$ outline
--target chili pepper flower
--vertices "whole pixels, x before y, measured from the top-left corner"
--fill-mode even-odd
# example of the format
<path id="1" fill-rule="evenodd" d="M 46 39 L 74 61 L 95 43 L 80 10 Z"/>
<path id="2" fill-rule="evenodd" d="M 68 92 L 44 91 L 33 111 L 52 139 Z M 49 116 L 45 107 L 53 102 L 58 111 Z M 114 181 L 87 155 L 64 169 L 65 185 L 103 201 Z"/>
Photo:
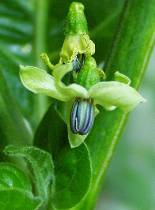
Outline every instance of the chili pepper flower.
<path id="1" fill-rule="evenodd" d="M 41 69 L 31 66 L 20 66 L 20 77 L 23 84 L 26 88 L 35 93 L 42 94 L 46 95 L 61 101 L 68 103 L 68 116 L 66 120 L 67 125 L 68 129 L 68 134 L 69 140 L 71 147 L 76 147 L 80 145 L 85 139 L 89 132 L 92 126 L 95 113 L 95 109 L 96 105 L 102 105 L 106 110 L 111 111 L 117 108 L 117 107 L 121 109 L 126 112 L 129 112 L 141 102 L 144 102 L 145 100 L 135 89 L 130 86 L 130 82 L 129 78 L 124 75 L 117 72 L 115 74 L 115 81 L 100 81 L 100 75 L 94 58 L 90 56 L 91 57 L 87 57 L 84 64 L 75 80 L 78 83 L 74 83 L 67 85 L 61 81 L 66 74 L 73 71 L 73 63 L 63 64 L 58 64 L 53 68 L 52 75 L 48 74 L 45 70 Z M 87 78 L 89 73 L 89 79 Z M 85 85 L 81 85 L 83 82 Z M 79 82 L 78 76 L 80 78 Z"/>
<path id="2" fill-rule="evenodd" d="M 71 147 L 76 147 L 83 143 L 90 131 L 93 125 L 95 116 L 97 115 L 97 104 L 103 107 L 110 112 L 118 107 L 126 112 L 130 111 L 141 102 L 145 101 L 143 97 L 133 88 L 130 85 L 130 79 L 124 75 L 116 71 L 114 81 L 104 81 L 105 75 L 103 71 L 97 67 L 95 59 L 91 56 L 95 53 L 95 46 L 88 34 L 87 22 L 84 13 L 84 6 L 78 2 L 72 2 L 69 11 L 67 18 L 67 22 L 65 34 L 65 39 L 61 50 L 59 63 L 56 65 L 51 64 L 47 54 L 42 54 L 42 59 L 47 66 L 52 70 L 52 74 L 48 74 L 45 70 L 31 66 L 20 66 L 20 77 L 23 84 L 26 88 L 35 93 L 42 94 L 52 97 L 65 103 L 67 108 L 65 121 L 68 129 L 68 137 Z M 70 73 L 72 77 L 68 85 L 63 82 L 64 78 Z"/>

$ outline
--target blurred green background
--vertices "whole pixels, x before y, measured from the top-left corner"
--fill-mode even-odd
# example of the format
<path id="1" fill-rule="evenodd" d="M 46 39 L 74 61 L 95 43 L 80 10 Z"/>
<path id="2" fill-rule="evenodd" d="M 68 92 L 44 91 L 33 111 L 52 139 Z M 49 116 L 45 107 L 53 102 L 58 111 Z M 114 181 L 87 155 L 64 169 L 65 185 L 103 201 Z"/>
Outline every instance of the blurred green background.
<path id="1" fill-rule="evenodd" d="M 36 128 L 38 122 L 36 119 L 36 100 L 35 96 L 25 89 L 22 85 L 19 78 L 19 64 L 34 65 L 39 65 L 39 54 L 43 51 L 47 52 L 53 62 L 57 62 L 59 55 L 59 51 L 63 42 L 64 37 L 63 32 L 64 31 L 65 19 L 71 0 L 1 0 L 0 5 L 0 69 L 2 70 L 13 97 L 16 99 L 19 109 L 32 128 Z M 147 100 L 147 103 L 139 105 L 130 115 L 124 134 L 118 145 L 106 177 L 102 192 L 98 201 L 97 210 L 155 210 L 155 204 L 155 145 L 154 141 L 155 133 L 155 78 L 154 73 L 155 59 L 155 50 L 151 58 L 145 77 L 144 81 L 141 87 L 141 92 Z M 118 22 L 125 0 L 82 0 L 81 2 L 85 5 L 91 38 L 96 43 L 96 52 L 95 57 L 98 63 L 102 66 L 107 58 Z M 41 14 L 43 18 L 40 19 Z"/>
<path id="2" fill-rule="evenodd" d="M 144 79 L 143 83 L 141 86 L 140 91 L 145 98 L 148 99 L 146 103 L 139 106 L 130 114 L 128 122 L 123 135 L 117 147 L 106 176 L 103 189 L 99 200 L 97 210 L 155 210 L 155 75 L 155 50 L 154 50 L 151 57 Z"/>

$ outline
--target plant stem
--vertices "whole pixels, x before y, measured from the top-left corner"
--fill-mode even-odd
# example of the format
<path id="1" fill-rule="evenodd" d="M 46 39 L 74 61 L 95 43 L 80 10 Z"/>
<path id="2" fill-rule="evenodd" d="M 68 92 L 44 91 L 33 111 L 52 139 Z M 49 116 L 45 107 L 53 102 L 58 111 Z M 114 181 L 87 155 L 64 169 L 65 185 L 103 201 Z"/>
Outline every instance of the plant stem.
<path id="1" fill-rule="evenodd" d="M 46 40 L 47 26 L 48 14 L 48 10 L 49 0 L 39 0 L 35 1 L 36 12 L 35 25 L 35 34 L 34 47 L 35 61 L 35 65 L 36 65 L 41 68 L 44 67 L 40 60 L 40 55 L 41 53 L 46 51 Z M 36 113 L 37 111 L 35 118 L 39 122 L 43 115 L 46 110 L 47 106 L 47 97 L 40 95 L 38 96 L 36 96 L 35 109 Z"/>
<path id="2" fill-rule="evenodd" d="M 118 70 L 131 78 L 133 87 L 138 88 L 142 79 L 148 62 L 151 54 L 155 36 L 155 0 L 150 0 L 148 3 L 148 0 L 128 0 L 125 4 L 120 20 L 116 34 L 114 38 L 113 45 L 111 50 L 107 61 L 105 67 L 106 72 L 108 76 L 108 80 L 112 79 L 114 71 Z M 93 173 L 92 178 L 92 182 L 89 191 L 83 201 L 76 207 L 72 209 L 76 210 L 89 210 L 93 209 L 99 191 L 108 166 L 113 154 L 124 126 L 128 115 L 118 110 L 111 112 L 107 112 L 101 109 L 100 113 L 97 117 L 95 123 L 94 129 L 88 137 L 87 141 L 90 152 L 92 164 Z"/>

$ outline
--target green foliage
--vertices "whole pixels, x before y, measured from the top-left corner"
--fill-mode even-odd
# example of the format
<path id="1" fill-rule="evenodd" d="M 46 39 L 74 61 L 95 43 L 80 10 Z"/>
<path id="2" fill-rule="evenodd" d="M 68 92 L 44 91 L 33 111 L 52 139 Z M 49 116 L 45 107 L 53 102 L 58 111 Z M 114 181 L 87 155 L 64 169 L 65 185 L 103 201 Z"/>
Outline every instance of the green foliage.
<path id="1" fill-rule="evenodd" d="M 0 164 L 0 206 L 2 210 L 9 209 L 15 209 L 19 210 L 24 208 L 25 209 L 38 209 L 39 206 L 41 201 L 39 197 L 34 197 L 32 193 L 32 189 L 31 184 L 28 178 L 28 177 L 25 176 L 24 172 L 23 172 L 13 165 L 6 163 L 2 164 Z"/>
<path id="2" fill-rule="evenodd" d="M 31 172 L 32 174 L 33 180 L 35 187 L 36 194 L 41 197 L 44 203 L 46 204 L 51 197 L 52 187 L 52 186 L 54 183 L 54 172 L 53 163 L 50 154 L 44 151 L 34 147 L 24 147 L 20 148 L 13 146 L 7 146 L 4 151 L 7 155 L 12 156 L 21 157 L 25 158 L 28 163 L 29 163 Z"/>
<path id="3" fill-rule="evenodd" d="M 56 180 L 53 198 L 53 206 L 59 209 L 66 209 L 72 207 L 80 201 L 84 196 L 87 192 L 90 184 L 91 178 L 91 166 L 89 154 L 87 147 L 84 144 L 79 147 L 75 149 L 71 150 L 68 144 L 66 128 L 65 124 L 58 114 L 54 105 L 52 105 L 49 109 L 41 123 L 36 133 L 35 139 L 34 141 L 35 145 L 45 149 L 53 154 L 54 163 L 55 167 L 55 174 Z"/>
<path id="4" fill-rule="evenodd" d="M 19 64 L 26 65 L 36 65 L 40 68 L 43 68 L 38 58 L 41 52 L 47 52 L 54 63 L 58 61 L 60 49 L 64 38 L 63 34 L 64 30 L 65 19 L 71 0 L 65 1 L 31 0 L 27 1 L 15 0 L 6 0 L 1 2 L 0 7 L 0 136 L 2 148 L 6 145 L 12 144 L 13 146 L 6 147 L 5 152 L 9 156 L 9 160 L 14 162 L 14 165 L 6 163 L 0 164 L 0 209 L 28 210 L 39 209 L 43 210 L 60 209 L 87 210 L 93 209 L 104 176 L 108 165 L 118 141 L 119 137 L 124 126 L 127 115 L 119 110 L 108 112 L 99 107 L 100 113 L 96 118 L 93 130 L 86 139 L 87 145 L 83 144 L 79 148 L 71 149 L 68 145 L 67 129 L 62 117 L 62 113 L 63 109 L 57 101 L 53 100 L 51 105 L 45 114 L 48 105 L 51 101 L 41 97 L 37 97 L 29 93 L 22 85 L 19 78 Z M 150 55 L 154 40 L 155 4 L 155 0 L 141 0 L 127 0 L 124 7 L 124 0 L 115 1 L 111 0 L 92 1 L 82 0 L 81 2 L 85 5 L 90 34 L 90 38 L 96 43 L 96 52 L 95 57 L 97 61 L 102 67 L 105 62 L 104 70 L 108 76 L 107 80 L 112 80 L 114 71 L 119 71 L 131 78 L 131 86 L 137 88 L 140 84 L 142 78 Z M 126 78 L 121 78 L 119 74 L 116 79 L 127 82 Z M 1 154 L 1 161 L 6 159 L 5 155 Z M 16 167 L 21 159 L 20 170 Z M 121 10 L 122 10 L 119 26 L 118 22 Z M 27 163 L 27 168 L 23 163 L 23 158 Z M 36 147 L 25 146 L 34 144 Z M 113 35 L 116 29 L 116 36 Z M 113 46 L 109 52 L 111 44 Z"/>

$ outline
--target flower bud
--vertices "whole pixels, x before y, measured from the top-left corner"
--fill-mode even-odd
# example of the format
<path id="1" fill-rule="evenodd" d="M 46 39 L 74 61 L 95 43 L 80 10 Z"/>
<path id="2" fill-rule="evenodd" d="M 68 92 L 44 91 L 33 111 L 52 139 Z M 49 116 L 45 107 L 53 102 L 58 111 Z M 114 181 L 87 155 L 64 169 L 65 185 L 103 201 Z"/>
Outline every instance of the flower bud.
<path id="1" fill-rule="evenodd" d="M 70 123 L 71 131 L 75 134 L 85 135 L 91 130 L 94 120 L 94 107 L 91 99 L 76 99 L 72 107 L 70 118 Z"/>

